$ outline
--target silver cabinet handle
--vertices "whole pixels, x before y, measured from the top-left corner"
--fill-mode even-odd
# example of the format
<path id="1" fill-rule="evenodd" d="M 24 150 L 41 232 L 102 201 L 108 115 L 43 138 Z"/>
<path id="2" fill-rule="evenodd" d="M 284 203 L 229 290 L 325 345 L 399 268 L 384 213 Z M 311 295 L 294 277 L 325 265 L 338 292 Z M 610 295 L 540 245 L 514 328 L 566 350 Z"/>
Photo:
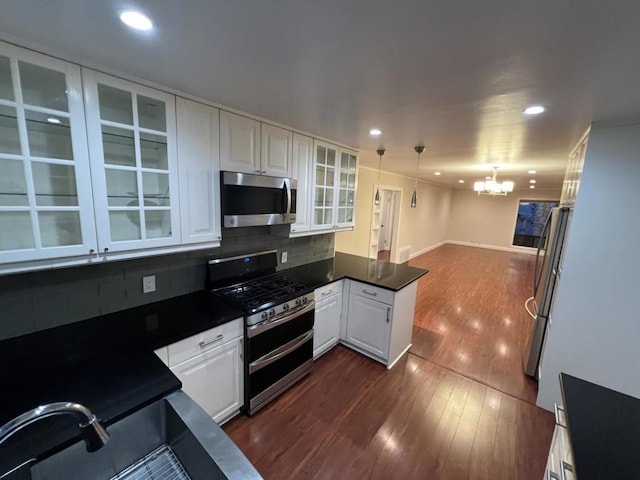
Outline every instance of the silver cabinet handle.
<path id="1" fill-rule="evenodd" d="M 268 172 L 265 170 L 263 170 L 259 173 L 265 174 Z"/>
<path id="2" fill-rule="evenodd" d="M 561 480 L 559 475 L 558 475 L 550 470 L 548 470 L 547 475 L 547 480 Z"/>
<path id="3" fill-rule="evenodd" d="M 256 170 L 256 171 L 254 172 L 258 174 L 262 172 L 260 170 Z"/>
<path id="4" fill-rule="evenodd" d="M 555 424 L 561 427 L 566 429 L 567 425 L 561 421 L 560 414 L 560 412 L 562 412 L 566 419 L 566 414 L 564 409 L 559 405 L 558 404 L 554 404 L 555 422 Z"/>
<path id="5" fill-rule="evenodd" d="M 322 296 L 327 296 L 332 294 L 333 292 L 333 290 L 331 290 L 327 292 L 322 292 Z"/>
<path id="6" fill-rule="evenodd" d="M 363 288 L 362 292 L 368 295 L 375 296 L 373 297 L 377 296 L 377 292 L 369 292 L 368 290 L 364 289 Z"/>
<path id="7" fill-rule="evenodd" d="M 561 480 L 565 480 L 567 479 L 566 475 L 566 471 L 568 471 L 572 473 L 574 472 L 573 467 L 572 465 L 568 463 L 563 460 L 562 462 L 561 460 Z"/>
<path id="8" fill-rule="evenodd" d="M 198 344 L 200 348 L 203 348 L 207 346 L 215 343 L 220 341 L 224 338 L 223 334 L 218 334 L 215 339 L 208 341 L 200 341 Z"/>
<path id="9" fill-rule="evenodd" d="M 387 309 L 386 322 L 389 323 L 390 321 L 390 315 L 391 307 L 388 307 Z"/>

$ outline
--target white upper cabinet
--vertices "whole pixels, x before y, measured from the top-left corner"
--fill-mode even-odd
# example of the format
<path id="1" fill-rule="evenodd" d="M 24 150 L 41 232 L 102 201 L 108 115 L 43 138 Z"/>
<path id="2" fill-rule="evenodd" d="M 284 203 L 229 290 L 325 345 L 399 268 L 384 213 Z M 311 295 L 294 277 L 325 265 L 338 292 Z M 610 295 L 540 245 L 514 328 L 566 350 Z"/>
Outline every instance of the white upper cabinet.
<path id="1" fill-rule="evenodd" d="M 343 149 L 340 152 L 339 180 L 338 187 L 337 214 L 337 221 L 338 227 L 353 227 L 355 224 L 355 201 L 357 181 L 357 153 Z"/>
<path id="2" fill-rule="evenodd" d="M 266 124 L 261 124 L 261 173 L 272 176 L 290 177 L 292 170 L 292 152 L 293 134 L 292 132 L 278 127 Z"/>
<path id="3" fill-rule="evenodd" d="M 254 174 L 258 174 L 262 173 L 260 162 L 260 122 L 256 121 L 252 119 L 224 111 L 220 112 L 220 158 L 221 170 L 228 171 L 234 171 Z"/>
<path id="4" fill-rule="evenodd" d="M 180 236 L 175 100 L 172 95 L 90 70 L 82 69 L 91 169 L 99 252 L 104 253 L 180 245 Z"/>
<path id="5" fill-rule="evenodd" d="M 314 144 L 315 155 L 313 165 L 312 177 L 311 210 L 311 229 L 332 231 L 353 228 L 355 224 L 355 194 L 357 182 L 357 157 L 356 153 L 327 143 L 316 140 Z"/>
<path id="6" fill-rule="evenodd" d="M 177 115 L 178 153 L 180 193 L 180 219 L 183 244 L 204 244 L 218 246 L 221 239 L 220 204 L 219 109 L 178 97 L 176 101 Z"/>
<path id="7" fill-rule="evenodd" d="M 0 264 L 43 260 L 52 258 L 95 255 L 96 243 L 80 71 L 77 66 L 6 44 L 0 42 Z"/>
<path id="8" fill-rule="evenodd" d="M 250 118 L 224 111 L 220 112 L 220 158 L 221 170 L 284 177 L 290 177 L 292 170 L 292 154 L 293 132 L 272 125 L 264 124 Z"/>
<path id="9" fill-rule="evenodd" d="M 313 154 L 313 139 L 299 134 L 293 133 L 293 153 L 292 176 L 297 182 L 296 209 L 296 223 L 291 225 L 290 230 L 291 234 L 296 234 L 310 231 L 310 225 L 311 181 L 312 183 L 311 174 Z"/>

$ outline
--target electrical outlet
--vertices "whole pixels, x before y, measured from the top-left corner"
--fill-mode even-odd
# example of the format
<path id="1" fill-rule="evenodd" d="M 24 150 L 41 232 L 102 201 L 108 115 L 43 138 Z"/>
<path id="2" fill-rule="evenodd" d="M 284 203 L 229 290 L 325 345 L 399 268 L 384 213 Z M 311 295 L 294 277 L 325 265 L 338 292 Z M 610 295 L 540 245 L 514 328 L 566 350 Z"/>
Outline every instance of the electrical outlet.
<path id="1" fill-rule="evenodd" d="M 286 263 L 288 259 L 288 252 L 284 251 L 283 251 L 281 255 L 281 263 Z"/>
<path id="2" fill-rule="evenodd" d="M 143 293 L 151 293 L 156 291 L 156 279 L 155 275 L 149 275 L 151 276 L 147 276 L 143 277 Z"/>

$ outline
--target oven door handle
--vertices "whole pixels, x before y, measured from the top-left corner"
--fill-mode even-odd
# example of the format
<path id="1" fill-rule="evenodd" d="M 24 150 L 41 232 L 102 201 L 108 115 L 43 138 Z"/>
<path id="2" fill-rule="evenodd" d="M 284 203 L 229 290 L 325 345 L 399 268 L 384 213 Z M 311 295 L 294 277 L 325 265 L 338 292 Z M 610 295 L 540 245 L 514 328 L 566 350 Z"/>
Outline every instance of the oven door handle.
<path id="1" fill-rule="evenodd" d="M 308 305 L 302 309 L 296 312 L 274 321 L 265 323 L 261 323 L 247 328 L 247 336 L 251 338 L 264 332 L 283 324 L 295 319 L 304 314 L 315 308 L 315 302 L 313 302 Z"/>
<path id="2" fill-rule="evenodd" d="M 308 341 L 313 338 L 313 330 L 311 330 L 306 333 L 296 338 L 249 364 L 249 374 L 252 374 L 273 363 L 284 356 L 292 352 Z"/>

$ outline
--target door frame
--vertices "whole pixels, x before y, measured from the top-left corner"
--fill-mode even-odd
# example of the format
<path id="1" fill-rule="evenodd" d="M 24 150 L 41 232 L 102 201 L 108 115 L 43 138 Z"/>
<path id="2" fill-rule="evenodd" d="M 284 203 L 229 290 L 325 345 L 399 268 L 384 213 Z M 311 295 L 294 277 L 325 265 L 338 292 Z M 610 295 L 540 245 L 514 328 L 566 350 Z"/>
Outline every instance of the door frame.
<path id="1" fill-rule="evenodd" d="M 378 220 L 381 212 L 380 206 L 376 206 L 374 202 L 376 189 L 379 188 L 381 197 L 386 192 L 390 192 L 395 198 L 392 216 L 394 220 L 392 228 L 391 241 L 390 262 L 397 263 L 399 236 L 399 226 L 401 219 L 401 210 L 403 191 L 400 187 L 374 184 L 372 192 L 370 234 L 369 243 L 370 257 L 372 254 L 370 246 L 376 243 L 379 236 L 379 226 L 375 222 L 376 214 L 378 214 Z M 377 259 L 377 250 L 375 257 Z"/>

